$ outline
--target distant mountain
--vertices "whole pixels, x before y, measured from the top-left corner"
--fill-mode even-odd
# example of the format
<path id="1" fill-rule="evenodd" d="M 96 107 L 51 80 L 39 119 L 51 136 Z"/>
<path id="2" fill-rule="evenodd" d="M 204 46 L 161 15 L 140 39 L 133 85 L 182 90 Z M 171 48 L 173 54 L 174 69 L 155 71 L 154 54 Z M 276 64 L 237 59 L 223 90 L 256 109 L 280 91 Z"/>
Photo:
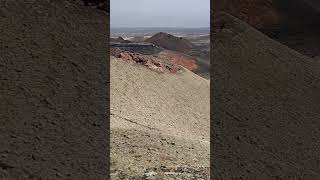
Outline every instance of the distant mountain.
<path id="1" fill-rule="evenodd" d="M 145 40 L 147 42 L 155 44 L 160 46 L 168 50 L 171 50 L 181 52 L 189 52 L 192 48 L 193 46 L 191 42 L 181 37 L 177 37 L 167 33 L 161 32 L 160 32 Z"/>
<path id="2" fill-rule="evenodd" d="M 189 28 L 177 27 L 111 27 L 110 30 L 111 33 L 115 33 L 119 32 L 126 33 L 150 33 L 165 32 L 169 33 L 169 32 L 173 33 L 174 32 L 195 33 L 195 32 L 200 33 L 209 33 L 210 31 L 210 27 Z"/>
<path id="3" fill-rule="evenodd" d="M 120 36 L 117 38 L 110 38 L 110 42 L 119 43 L 130 43 L 130 41 L 128 40 L 126 40 Z"/>

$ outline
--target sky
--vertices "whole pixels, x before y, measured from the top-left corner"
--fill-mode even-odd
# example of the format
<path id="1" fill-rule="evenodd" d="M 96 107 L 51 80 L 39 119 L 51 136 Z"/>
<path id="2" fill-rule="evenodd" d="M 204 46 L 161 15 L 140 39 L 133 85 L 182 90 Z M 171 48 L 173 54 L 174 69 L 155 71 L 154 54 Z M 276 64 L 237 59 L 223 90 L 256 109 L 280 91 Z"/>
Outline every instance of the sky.
<path id="1" fill-rule="evenodd" d="M 193 27 L 210 27 L 210 0 L 111 0 L 110 5 L 110 16 L 111 22 L 110 24 L 111 28 L 120 27 Z"/>

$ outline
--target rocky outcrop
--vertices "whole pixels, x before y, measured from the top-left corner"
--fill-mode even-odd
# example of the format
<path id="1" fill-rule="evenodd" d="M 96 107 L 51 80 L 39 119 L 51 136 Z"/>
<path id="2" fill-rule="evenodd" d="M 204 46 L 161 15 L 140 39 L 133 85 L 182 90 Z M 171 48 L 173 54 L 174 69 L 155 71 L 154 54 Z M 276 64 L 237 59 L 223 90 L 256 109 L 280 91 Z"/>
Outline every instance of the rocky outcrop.
<path id="1" fill-rule="evenodd" d="M 169 63 L 169 61 L 166 61 L 162 59 L 154 57 L 154 56 L 139 54 L 141 53 L 136 53 L 123 51 L 117 48 L 110 48 L 110 55 L 121 59 L 137 63 L 145 66 L 149 68 L 158 72 L 163 72 L 161 73 L 168 72 L 175 73 L 181 69 L 178 65 L 173 63 Z"/>
<path id="2" fill-rule="evenodd" d="M 121 50 L 122 49 L 112 47 L 111 49 L 110 47 L 110 55 L 119 58 L 126 60 L 133 61 L 147 66 L 152 69 L 155 69 L 161 72 L 164 72 L 168 70 L 171 72 L 175 72 L 179 70 L 179 66 L 181 66 L 191 71 L 196 71 L 198 68 L 198 66 L 195 58 L 192 57 L 184 54 L 172 51 L 168 51 L 166 50 L 152 56 L 150 55 L 146 55 L 134 52 L 130 52 Z M 157 68 L 154 67 L 156 66 Z"/>

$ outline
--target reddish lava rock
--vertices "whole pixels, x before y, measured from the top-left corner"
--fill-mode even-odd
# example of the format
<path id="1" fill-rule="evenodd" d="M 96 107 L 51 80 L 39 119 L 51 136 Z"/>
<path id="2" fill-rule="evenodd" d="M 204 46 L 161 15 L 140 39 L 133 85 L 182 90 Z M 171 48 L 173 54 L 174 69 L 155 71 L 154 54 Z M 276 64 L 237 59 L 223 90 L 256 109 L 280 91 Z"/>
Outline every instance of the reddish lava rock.
<path id="1" fill-rule="evenodd" d="M 167 59 L 171 63 L 173 64 L 182 66 L 191 71 L 194 71 L 198 69 L 198 64 L 197 66 L 195 58 L 192 57 L 187 55 L 171 51 L 164 51 L 160 53 L 159 52 L 159 57 L 165 59 Z"/>
<path id="2" fill-rule="evenodd" d="M 118 48 L 110 48 L 110 55 L 116 57 L 120 56 L 118 55 L 123 51 Z"/>
<path id="3" fill-rule="evenodd" d="M 174 73 L 178 72 L 181 68 L 177 65 L 179 64 L 170 63 L 170 61 L 166 61 L 166 60 L 149 55 L 144 55 L 142 54 L 129 52 L 123 51 L 117 48 L 110 48 L 110 55 L 115 57 L 118 58 L 129 61 L 132 61 L 136 63 L 141 64 L 148 67 L 150 69 L 154 70 L 158 72 L 167 72 Z"/>

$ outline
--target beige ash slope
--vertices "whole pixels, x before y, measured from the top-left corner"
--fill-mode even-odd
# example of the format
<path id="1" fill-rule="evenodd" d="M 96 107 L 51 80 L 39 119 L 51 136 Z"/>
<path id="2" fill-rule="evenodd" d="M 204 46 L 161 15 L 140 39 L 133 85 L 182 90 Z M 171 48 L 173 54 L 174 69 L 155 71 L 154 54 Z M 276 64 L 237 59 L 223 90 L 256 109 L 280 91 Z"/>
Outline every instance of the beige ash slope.
<path id="1" fill-rule="evenodd" d="M 165 166 L 182 166 L 209 167 L 209 108 L 209 81 L 185 69 L 176 73 L 159 73 L 137 64 L 111 57 L 111 147 L 111 152 L 112 172 L 116 174 L 122 171 L 126 174 L 135 175 L 141 175 L 146 168 Z"/>

